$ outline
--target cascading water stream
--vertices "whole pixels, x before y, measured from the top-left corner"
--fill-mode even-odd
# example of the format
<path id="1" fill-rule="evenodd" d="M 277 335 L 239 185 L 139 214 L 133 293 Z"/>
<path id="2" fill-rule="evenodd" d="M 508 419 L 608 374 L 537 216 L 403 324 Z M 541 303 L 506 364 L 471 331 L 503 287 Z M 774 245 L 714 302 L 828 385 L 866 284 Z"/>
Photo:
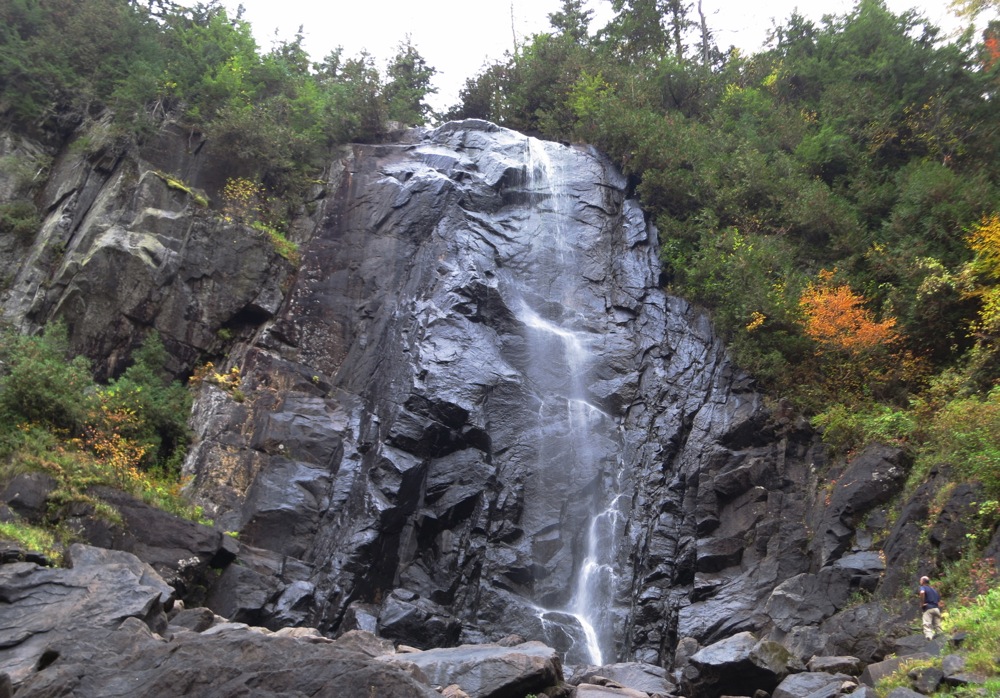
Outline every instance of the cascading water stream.
<path id="1" fill-rule="evenodd" d="M 593 495 L 581 493 L 579 506 L 592 502 L 574 563 L 572 592 L 562 609 L 540 608 L 538 613 L 544 624 L 550 615 L 572 616 L 581 627 L 587 650 L 577 654 L 600 666 L 613 645 L 610 609 L 614 595 L 615 577 L 613 564 L 616 542 L 620 539 L 619 481 L 621 468 L 609 462 L 607 451 L 592 445 L 603 439 L 619 440 L 613 418 L 591 403 L 587 389 L 588 375 L 597 358 L 590 348 L 589 333 L 575 328 L 585 325 L 585 318 L 576 306 L 583 282 L 579 274 L 578 251 L 566 234 L 570 218 L 560 191 L 565 184 L 541 141 L 529 138 L 526 147 L 526 189 L 536 198 L 544 220 L 531 244 L 538 268 L 546 271 L 526 281 L 527 292 L 557 304 L 560 312 L 542 314 L 523 300 L 518 314 L 527 331 L 528 359 L 539 387 L 541 405 L 565 403 L 565 415 L 553 417 L 556 424 L 538 445 L 539 469 L 563 469 L 562 477 L 570 478 L 569 468 L 581 473 L 593 473 L 598 485 Z M 557 477 L 561 474 L 548 472 L 546 477 Z"/>

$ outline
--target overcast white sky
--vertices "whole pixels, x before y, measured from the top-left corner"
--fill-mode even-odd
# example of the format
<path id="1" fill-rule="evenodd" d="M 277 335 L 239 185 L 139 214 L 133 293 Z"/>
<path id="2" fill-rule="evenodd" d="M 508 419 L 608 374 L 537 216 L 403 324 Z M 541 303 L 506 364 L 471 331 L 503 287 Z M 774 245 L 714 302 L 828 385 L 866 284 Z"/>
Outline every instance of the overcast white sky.
<path id="1" fill-rule="evenodd" d="M 460 87 L 488 60 L 497 59 L 513 47 L 515 33 L 519 39 L 549 29 L 547 16 L 561 7 L 561 0 L 283 0 L 224 0 L 224 4 L 234 10 L 241 3 L 245 9 L 244 18 L 253 25 L 257 41 L 266 50 L 276 38 L 292 39 L 300 25 L 305 31 L 305 47 L 316 61 L 338 46 L 343 46 L 347 57 L 366 49 L 377 59 L 380 69 L 395 53 L 396 46 L 408 34 L 427 63 L 439 71 L 435 83 L 440 93 L 427 101 L 439 110 L 456 104 Z M 703 0 L 703 7 L 721 49 L 734 45 L 749 53 L 761 49 L 774 18 L 782 24 L 797 7 L 804 16 L 817 21 L 825 14 L 846 14 L 855 4 L 849 0 Z M 914 7 L 942 28 L 955 29 L 959 22 L 947 11 L 948 0 L 888 0 L 887 5 L 897 13 Z M 588 0 L 588 6 L 595 11 L 594 25 L 601 25 L 612 14 L 608 0 Z"/>

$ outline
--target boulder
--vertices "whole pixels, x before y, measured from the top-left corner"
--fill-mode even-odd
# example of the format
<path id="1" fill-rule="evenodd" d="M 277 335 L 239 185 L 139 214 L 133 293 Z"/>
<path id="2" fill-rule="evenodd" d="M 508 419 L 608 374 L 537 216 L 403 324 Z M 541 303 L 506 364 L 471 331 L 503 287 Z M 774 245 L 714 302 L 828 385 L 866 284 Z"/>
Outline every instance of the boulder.
<path id="1" fill-rule="evenodd" d="M 148 564 L 191 605 L 204 603 L 207 588 L 217 579 L 219 572 L 235 560 L 239 552 L 239 543 L 219 530 L 173 515 L 139 500 L 121 491 L 102 487 L 94 490 L 93 494 L 114 507 L 121 516 L 123 526 L 110 528 L 110 540 L 93 540 L 93 544 L 131 553 Z"/>
<path id="2" fill-rule="evenodd" d="M 187 608 L 169 618 L 169 626 L 176 629 L 184 629 L 196 632 L 202 632 L 210 628 L 216 621 L 219 617 L 208 608 Z"/>
<path id="3" fill-rule="evenodd" d="M 925 667 L 923 668 L 910 670 L 907 675 L 913 683 L 913 687 L 919 694 L 928 695 L 935 693 L 940 685 L 944 676 L 944 672 L 940 669 L 936 667 Z"/>
<path id="4" fill-rule="evenodd" d="M 886 698 L 923 698 L 923 694 L 917 692 L 913 690 L 903 687 L 898 687 L 889 692 L 886 696 Z"/>
<path id="5" fill-rule="evenodd" d="M 378 619 L 378 635 L 392 640 L 405 641 L 422 649 L 445 647 L 456 644 L 461 630 L 461 622 L 448 614 L 444 608 L 411 592 L 397 589 L 385 599 L 380 609 Z"/>
<path id="6" fill-rule="evenodd" d="M 373 658 L 395 654 L 396 650 L 391 641 L 379 637 L 369 632 L 358 630 L 351 630 L 337 637 L 335 641 L 338 647 L 363 654 Z"/>
<path id="7" fill-rule="evenodd" d="M 169 642 L 156 636 L 137 621 L 114 629 L 86 629 L 74 636 L 65 635 L 47 646 L 44 662 L 18 687 L 17 698 L 33 698 L 70 694 L 78 698 L 154 698 L 162 696 L 208 696 L 223 698 L 252 695 L 265 698 L 294 695 L 387 696 L 402 698 L 432 698 L 441 695 L 399 669 L 360 654 L 328 645 L 317 645 L 304 640 L 252 632 L 237 625 L 217 633 L 181 633 Z"/>
<path id="8" fill-rule="evenodd" d="M 213 586 L 205 603 L 210 609 L 221 616 L 240 622 L 255 624 L 264 623 L 264 609 L 278 598 L 281 592 L 281 584 L 277 579 L 264 575 L 252 568 L 241 565 L 231 565 L 224 570 Z"/>
<path id="9" fill-rule="evenodd" d="M 47 474 L 36 472 L 27 472 L 14 475 L 0 493 L 0 500 L 4 503 L 19 517 L 29 522 L 40 523 L 47 513 L 48 494 L 57 486 L 56 480 Z"/>
<path id="10" fill-rule="evenodd" d="M 743 632 L 708 646 L 695 653 L 690 659 L 691 664 L 698 669 L 698 677 L 685 689 L 696 698 L 727 693 L 737 694 L 749 690 L 773 691 L 789 672 L 789 662 L 794 659 L 782 646 L 770 641 L 760 641 L 750 633 Z"/>
<path id="11" fill-rule="evenodd" d="M 948 654 L 942 658 L 942 670 L 945 675 L 946 676 L 959 673 L 965 670 L 966 661 L 964 656 L 955 654 Z"/>
<path id="12" fill-rule="evenodd" d="M 0 633 L 0 671 L 8 674 L 15 684 L 23 681 L 46 655 L 53 644 L 75 637 L 92 628 L 112 629 L 132 617 L 154 630 L 164 630 L 167 626 L 165 609 L 172 601 L 174 592 L 151 567 L 129 553 L 99 549 L 75 543 L 67 552 L 68 568 L 46 568 L 30 563 L 15 563 L 0 566 L 0 594 L 4 601 L 4 621 Z"/>
<path id="13" fill-rule="evenodd" d="M 574 698 L 648 698 L 649 694 L 645 692 L 627 688 L 589 684 L 586 683 L 578 685 L 574 693 Z"/>
<path id="14" fill-rule="evenodd" d="M 562 681 L 561 663 L 555 650 L 537 642 L 528 642 L 514 647 L 502 647 L 498 645 L 467 645 L 451 648 L 435 649 L 395 656 L 382 656 L 381 660 L 390 664 L 411 664 L 417 667 L 433 685 L 456 684 L 472 698 L 500 698 L 540 692 Z"/>
<path id="15" fill-rule="evenodd" d="M 942 654 L 948 643 L 947 637 L 943 635 L 939 635 L 934 638 L 929 640 L 920 633 L 915 633 L 897 638 L 894 642 L 894 653 L 900 656 L 927 655 L 932 655 L 936 656 Z"/>
<path id="16" fill-rule="evenodd" d="M 904 662 L 916 659 L 928 659 L 931 657 L 924 652 L 904 657 L 895 657 L 885 660 L 867 665 L 861 675 L 859 680 L 865 685 L 874 687 L 879 681 L 895 673 L 902 666 Z"/>
<path id="17" fill-rule="evenodd" d="M 852 571 L 840 568 L 827 567 L 814 574 L 809 573 L 798 575 L 781 583 L 776 587 L 767 601 L 765 611 L 778 628 L 787 631 L 796 626 L 810 623 L 817 624 L 831 616 L 846 604 L 851 590 Z"/>
<path id="18" fill-rule="evenodd" d="M 870 686 L 862 685 L 850 694 L 856 698 L 878 698 L 878 694 L 874 688 Z"/>
<path id="19" fill-rule="evenodd" d="M 820 624 L 818 629 L 821 636 L 827 640 L 819 653 L 830 655 L 848 655 L 857 657 L 864 663 L 878 662 L 895 650 L 892 639 L 895 632 L 899 632 L 899 619 L 889 613 L 882 603 L 876 602 L 869 602 L 840 611 Z"/>
<path id="20" fill-rule="evenodd" d="M 858 685 L 855 681 L 849 680 L 847 681 L 831 683 L 816 691 L 807 695 L 805 698 L 836 698 L 849 694 L 853 696 Z"/>
<path id="21" fill-rule="evenodd" d="M 810 672 L 840 673 L 852 676 L 856 676 L 860 675 L 864 668 L 863 664 L 858 658 L 849 656 L 817 656 L 809 660 L 807 667 Z"/>
<path id="22" fill-rule="evenodd" d="M 675 687 L 666 670 L 654 665 L 638 663 L 618 663 L 599 667 L 588 667 L 582 672 L 574 672 L 573 677 L 568 679 L 568 683 L 576 685 L 585 684 L 605 685 L 605 682 L 599 681 L 596 677 L 600 677 L 624 687 L 651 694 L 658 694 L 665 695 L 673 693 Z"/>
<path id="23" fill-rule="evenodd" d="M 861 551 L 848 554 L 836 560 L 832 566 L 836 568 L 849 570 L 852 574 L 850 581 L 851 589 L 860 589 L 869 593 L 874 592 L 885 569 L 885 564 L 881 554 L 875 551 Z"/>
<path id="24" fill-rule="evenodd" d="M 787 676 L 773 691 L 771 698 L 802 698 L 818 692 L 824 692 L 833 687 L 835 694 L 846 681 L 851 681 L 851 677 L 844 674 L 834 674 L 823 672 L 804 672 Z"/>
<path id="25" fill-rule="evenodd" d="M 782 645 L 791 653 L 804 663 L 816 656 L 825 652 L 830 637 L 814 626 L 795 626 L 780 640 Z"/>
<path id="26" fill-rule="evenodd" d="M 470 698 L 470 696 L 458 686 L 456 684 L 452 684 L 443 688 L 441 691 L 442 698 Z"/>

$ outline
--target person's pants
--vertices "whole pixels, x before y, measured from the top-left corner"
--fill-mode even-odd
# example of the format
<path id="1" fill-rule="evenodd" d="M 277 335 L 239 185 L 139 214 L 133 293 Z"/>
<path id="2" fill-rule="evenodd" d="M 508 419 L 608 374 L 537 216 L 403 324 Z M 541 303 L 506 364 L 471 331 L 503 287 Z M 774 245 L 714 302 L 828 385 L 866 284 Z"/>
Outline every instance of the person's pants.
<path id="1" fill-rule="evenodd" d="M 941 632 L 941 613 L 939 608 L 932 607 L 924 611 L 922 616 L 923 632 L 927 640 L 933 639 L 937 633 Z"/>

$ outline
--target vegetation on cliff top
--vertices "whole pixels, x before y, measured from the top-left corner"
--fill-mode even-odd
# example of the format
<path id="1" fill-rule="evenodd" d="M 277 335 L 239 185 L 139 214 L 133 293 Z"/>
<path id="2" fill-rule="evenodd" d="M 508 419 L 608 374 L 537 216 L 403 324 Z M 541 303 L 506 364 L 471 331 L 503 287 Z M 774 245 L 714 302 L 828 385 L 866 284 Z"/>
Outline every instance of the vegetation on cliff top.
<path id="1" fill-rule="evenodd" d="M 167 1 L 139 3 L 122 0 L 11 0 L 0 4 L 0 119 L 20 131 L 54 143 L 111 115 L 111 128 L 93 128 L 81 147 L 92 150 L 126 147 L 171 119 L 203 131 L 223 147 L 241 171 L 274 194 L 289 196 L 326 163 L 332 144 L 379 140 L 392 118 L 409 125 L 421 125 L 430 112 L 423 98 L 434 90 L 429 83 L 435 71 L 406 39 L 381 73 L 368 53 L 347 59 L 338 49 L 315 64 L 302 48 L 302 34 L 262 52 L 254 41 L 250 25 L 213 1 L 186 7 Z"/>

